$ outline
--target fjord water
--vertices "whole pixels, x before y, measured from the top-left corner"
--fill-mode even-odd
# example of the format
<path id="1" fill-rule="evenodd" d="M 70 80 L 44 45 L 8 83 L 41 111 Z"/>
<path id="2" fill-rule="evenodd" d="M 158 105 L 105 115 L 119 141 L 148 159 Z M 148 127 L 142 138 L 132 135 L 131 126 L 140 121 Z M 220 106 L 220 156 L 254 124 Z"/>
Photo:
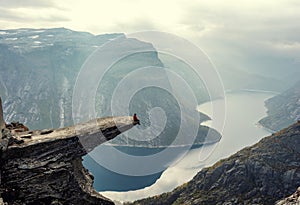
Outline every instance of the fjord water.
<path id="1" fill-rule="evenodd" d="M 222 138 L 219 143 L 212 145 L 208 145 L 195 149 L 190 150 L 181 161 L 169 167 L 163 172 L 152 176 L 138 177 L 134 177 L 111 174 L 102 170 L 98 170 L 96 165 L 85 159 L 84 165 L 92 172 L 95 177 L 95 182 L 94 187 L 100 189 L 103 195 L 117 201 L 130 201 L 151 196 L 170 191 L 176 187 L 192 179 L 192 177 L 204 167 L 211 165 L 221 159 L 225 158 L 243 148 L 258 142 L 261 138 L 270 134 L 267 130 L 257 125 L 258 120 L 266 115 L 266 109 L 263 102 L 274 95 L 270 93 L 252 92 L 235 92 L 226 94 L 226 118 L 223 130 L 217 130 L 222 133 Z M 204 103 L 198 107 L 198 110 L 211 116 L 212 108 L 211 103 Z M 212 102 L 216 107 L 221 106 L 223 100 L 216 100 Z M 121 186 L 119 190 L 116 186 L 112 190 L 109 183 Z M 212 125 L 211 120 L 202 124 Z M 127 190 L 119 191 L 127 186 Z M 105 191 L 105 186 L 111 191 Z M 135 190 L 137 186 L 141 189 Z M 127 191 L 131 189 L 134 191 Z M 143 152 L 143 150 L 138 151 Z"/>

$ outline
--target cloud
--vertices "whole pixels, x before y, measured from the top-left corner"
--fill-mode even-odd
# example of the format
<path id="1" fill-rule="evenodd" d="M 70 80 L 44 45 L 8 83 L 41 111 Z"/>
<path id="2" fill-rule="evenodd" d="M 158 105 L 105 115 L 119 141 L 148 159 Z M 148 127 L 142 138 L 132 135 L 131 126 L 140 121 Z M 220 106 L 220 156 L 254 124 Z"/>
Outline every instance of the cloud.
<path id="1" fill-rule="evenodd" d="M 0 0 L 1 7 L 0 10 L 0 20 L 2 27 L 1 29 L 5 29 L 25 27 L 34 27 L 32 28 L 41 27 L 58 27 L 62 26 L 71 19 L 66 15 L 67 10 L 59 4 L 53 0 L 9 0 L 11 1 Z"/>
<path id="2" fill-rule="evenodd" d="M 187 9 L 182 17 L 181 23 L 192 26 L 190 28 L 199 27 L 209 27 L 211 32 L 207 34 L 206 38 L 214 37 L 218 37 L 222 39 L 243 38 L 258 40 L 268 40 L 271 38 L 276 39 L 282 39 L 284 33 L 284 37 L 290 38 L 292 36 L 296 37 L 298 35 L 290 31 L 298 27 L 297 20 L 300 16 L 300 4 L 297 8 L 293 3 L 292 5 L 288 3 L 290 1 L 279 1 L 274 3 L 269 1 L 264 1 L 264 3 L 259 3 L 256 1 L 251 1 L 251 5 L 247 0 L 242 3 L 238 1 L 226 1 L 226 3 L 217 3 L 213 0 L 208 3 L 195 4 Z"/>
<path id="3" fill-rule="evenodd" d="M 137 19 L 134 21 L 118 22 L 116 23 L 114 28 L 118 28 L 120 32 L 129 32 L 127 33 L 133 32 L 149 30 L 154 30 L 157 28 L 155 23 L 152 21 L 148 19 Z"/>
<path id="4" fill-rule="evenodd" d="M 95 34 L 121 32 L 129 33 L 147 30 L 156 30 L 173 33 L 186 38 L 195 43 L 207 52 L 214 62 L 220 68 L 236 67 L 248 69 L 255 66 L 259 72 L 260 65 L 264 67 L 274 67 L 285 64 L 277 62 L 283 59 L 300 59 L 293 51 L 297 50 L 300 39 L 300 4 L 298 0 L 267 0 L 263 1 L 257 0 L 229 0 L 225 1 L 213 0 L 208 1 L 200 0 L 189 1 L 183 0 L 154 0 L 150 1 L 142 0 L 133 0 L 129 1 L 119 0 L 87 0 L 83 1 L 63 0 L 0 0 L 1 7 L 0 12 L 0 21 L 3 29 L 7 28 L 26 27 L 66 27 L 71 29 L 88 31 Z M 268 59 L 269 65 L 260 64 L 258 56 Z"/>
<path id="5" fill-rule="evenodd" d="M 40 12 L 40 13 L 29 12 L 28 9 L 4 9 L 0 8 L 0 19 L 3 21 L 14 22 L 20 24 L 26 23 L 27 22 L 29 23 L 33 21 L 46 22 L 65 22 L 71 20 L 67 17 L 62 15 L 57 13 L 58 14 L 44 13 Z"/>
<path id="6" fill-rule="evenodd" d="M 221 72 L 232 69 L 237 69 L 258 75 L 262 75 L 269 77 L 280 78 L 284 72 L 299 72 L 299 61 L 300 55 L 298 51 L 300 39 L 300 24 L 297 23 L 300 18 L 300 4 L 294 0 L 278 1 L 262 1 L 254 0 L 250 1 L 246 0 L 241 3 L 240 1 L 230 0 L 222 2 L 215 0 L 209 1 L 198 1 L 187 6 L 181 17 L 180 23 L 186 27 L 182 30 L 178 30 L 178 34 L 181 34 L 193 41 L 205 51 L 213 61 Z"/>
<path id="7" fill-rule="evenodd" d="M 30 8 L 43 7 L 55 7 L 56 5 L 53 0 L 0 0 L 0 4 L 2 8 L 25 8 L 32 7 Z"/>
<path id="8" fill-rule="evenodd" d="M 12 20 L 12 19 L 17 20 L 21 20 L 23 19 L 17 16 L 16 15 L 13 11 L 6 9 L 4 9 L 0 8 L 0 18 L 2 21 L 5 20 Z"/>

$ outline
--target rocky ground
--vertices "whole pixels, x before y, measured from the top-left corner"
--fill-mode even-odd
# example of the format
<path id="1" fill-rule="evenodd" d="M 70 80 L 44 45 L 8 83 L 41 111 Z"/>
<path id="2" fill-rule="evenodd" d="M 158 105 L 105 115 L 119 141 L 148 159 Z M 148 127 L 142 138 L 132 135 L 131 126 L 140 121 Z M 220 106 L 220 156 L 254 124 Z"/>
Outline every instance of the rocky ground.
<path id="1" fill-rule="evenodd" d="M 245 148 L 228 158 L 220 161 L 211 167 L 203 169 L 189 182 L 177 188 L 171 192 L 137 201 L 131 204 L 149 205 L 164 204 L 166 205 L 171 204 L 175 205 L 184 204 L 196 205 L 207 204 L 263 204 L 272 204 L 281 199 L 288 196 L 296 190 L 300 185 L 300 122 L 291 126 L 263 139 L 255 145 Z"/>
<path id="2" fill-rule="evenodd" d="M 284 199 L 277 202 L 276 205 L 299 205 L 300 203 L 300 187 L 298 187 L 297 191 L 295 193 L 288 197 Z"/>

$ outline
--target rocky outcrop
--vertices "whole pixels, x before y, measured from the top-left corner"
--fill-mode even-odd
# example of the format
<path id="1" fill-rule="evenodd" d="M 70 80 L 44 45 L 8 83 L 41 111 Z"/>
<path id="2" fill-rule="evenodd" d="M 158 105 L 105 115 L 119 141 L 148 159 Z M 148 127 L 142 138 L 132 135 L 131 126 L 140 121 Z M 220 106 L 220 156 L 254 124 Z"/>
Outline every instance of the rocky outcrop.
<path id="1" fill-rule="evenodd" d="M 297 191 L 295 193 L 288 197 L 284 199 L 277 202 L 276 205 L 299 205 L 300 203 L 300 187 L 298 187 Z"/>
<path id="2" fill-rule="evenodd" d="M 275 131 L 278 131 L 284 128 L 300 119 L 300 80 L 298 83 L 291 88 L 272 98 L 268 99 L 265 103 L 265 104 L 268 109 L 267 113 L 269 115 L 258 122 L 263 125 L 265 127 Z"/>
<path id="3" fill-rule="evenodd" d="M 93 177 L 82 165 L 82 157 L 100 144 L 112 139 L 122 132 L 132 128 L 135 124 L 131 117 L 108 117 L 93 120 L 73 126 L 57 129 L 31 131 L 18 133 L 13 130 L 3 129 L 2 131 L 3 137 L 0 139 L 1 171 L 0 192 L 1 196 L 0 203 L 4 203 L 20 205 L 26 204 L 113 204 L 113 202 L 97 193 L 93 188 Z"/>
<path id="4" fill-rule="evenodd" d="M 207 204 L 229 204 L 233 205 L 238 204 L 273 204 L 277 201 L 293 193 L 300 185 L 300 122 L 299 122 L 277 133 L 263 139 L 255 145 L 245 148 L 228 158 L 220 161 L 211 167 L 203 169 L 189 182 L 175 189 L 174 191 L 150 198 L 137 201 L 131 204 L 153 205 L 156 204 L 172 204 L 176 205 L 183 204 L 192 204 L 196 205 Z"/>

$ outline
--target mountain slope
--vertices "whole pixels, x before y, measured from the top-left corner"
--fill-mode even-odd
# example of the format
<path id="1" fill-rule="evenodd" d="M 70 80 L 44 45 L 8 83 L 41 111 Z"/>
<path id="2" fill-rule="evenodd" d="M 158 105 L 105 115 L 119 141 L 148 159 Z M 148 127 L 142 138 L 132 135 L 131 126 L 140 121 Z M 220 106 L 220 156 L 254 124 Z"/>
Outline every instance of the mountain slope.
<path id="1" fill-rule="evenodd" d="M 300 119 L 300 81 L 291 88 L 272 98 L 267 100 L 265 104 L 268 109 L 267 114 L 269 115 L 258 122 L 264 126 L 264 127 L 277 131 L 282 129 L 295 122 Z"/>
<path id="2" fill-rule="evenodd" d="M 112 96 L 120 81 L 130 73 L 144 67 L 157 67 L 161 68 L 164 66 L 152 44 L 126 37 L 122 34 L 115 34 L 93 35 L 89 33 L 73 31 L 63 28 L 53 29 L 28 29 L 0 30 L 0 95 L 3 99 L 5 122 L 19 121 L 25 124 L 31 129 L 55 128 L 73 125 L 72 101 L 78 101 L 72 97 L 77 78 L 86 59 L 98 48 L 104 44 L 109 42 L 114 45 L 108 53 L 109 58 L 109 52 L 115 53 L 120 50 L 130 51 L 137 51 L 121 58 L 108 69 L 98 85 L 98 89 L 95 95 L 95 106 L 96 116 L 88 116 L 86 120 L 97 117 L 102 117 L 115 115 L 112 111 Z M 168 122 L 162 136 L 150 141 L 145 135 L 143 141 L 136 136 L 126 137 L 120 136 L 111 143 L 118 144 L 125 144 L 147 146 L 166 146 L 172 143 L 177 134 L 180 123 L 180 111 L 175 98 L 164 90 L 153 87 L 143 89 L 135 94 L 131 100 L 128 113 L 117 114 L 125 115 L 137 113 L 142 123 L 141 129 L 150 125 L 150 112 L 153 107 L 162 107 L 167 114 Z M 207 142 L 217 142 L 222 137 L 213 129 L 210 140 L 205 139 L 210 128 L 201 125 L 195 143 L 200 144 Z M 207 94 L 200 81 L 196 77 L 193 84 L 197 91 L 199 103 L 207 100 Z M 123 111 L 128 109 L 127 104 L 122 101 L 117 107 Z M 190 138 L 184 137 L 178 144 L 188 144 L 185 140 Z M 144 75 L 139 80 L 149 79 L 149 75 Z M 96 68 L 90 75 L 100 74 Z M 88 107 L 84 98 L 81 107 Z M 207 116 L 201 113 L 201 120 L 206 120 Z M 160 76 L 162 81 L 167 81 L 166 76 Z M 89 76 L 85 76 L 84 81 L 90 81 Z M 133 84 L 139 85 L 138 81 L 134 79 Z M 111 40 L 119 37 L 117 42 Z M 193 107 L 190 112 L 196 112 Z M 82 113 L 90 115 L 87 111 Z M 158 78 L 152 80 L 157 82 Z"/>
<path id="3" fill-rule="evenodd" d="M 71 101 L 73 87 L 78 73 L 82 65 L 86 59 L 95 49 L 111 39 L 125 35 L 121 34 L 108 34 L 95 36 L 89 33 L 72 31 L 64 28 L 56 28 L 52 29 L 26 29 L 4 30 L 0 30 L 0 94 L 3 100 L 5 119 L 8 122 L 15 120 L 25 123 L 29 128 L 33 129 L 54 128 L 72 125 Z"/>
<path id="4" fill-rule="evenodd" d="M 273 204 L 278 200 L 291 194 L 300 186 L 300 122 L 299 122 L 277 133 L 263 139 L 255 145 L 245 148 L 237 153 L 228 158 L 218 162 L 210 168 L 206 168 L 201 171 L 189 182 L 177 188 L 172 192 L 149 198 L 137 201 L 131 204 L 153 205 L 156 204 L 210 204 Z"/>

